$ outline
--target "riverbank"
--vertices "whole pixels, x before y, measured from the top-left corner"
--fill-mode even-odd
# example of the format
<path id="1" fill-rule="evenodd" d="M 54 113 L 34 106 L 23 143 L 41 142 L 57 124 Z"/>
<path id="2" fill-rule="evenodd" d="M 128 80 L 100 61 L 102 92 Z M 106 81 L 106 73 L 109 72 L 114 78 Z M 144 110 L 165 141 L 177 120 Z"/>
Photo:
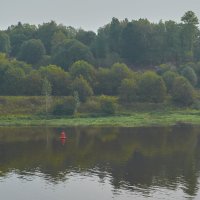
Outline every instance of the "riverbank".
<path id="1" fill-rule="evenodd" d="M 45 126 L 43 125 L 52 126 L 67 126 L 65 127 L 74 126 L 107 126 L 126 127 L 130 127 L 153 126 L 164 126 L 180 124 L 185 124 L 200 125 L 200 111 L 196 110 L 178 110 L 180 111 L 150 112 L 137 112 L 111 116 L 107 116 L 91 117 L 86 115 L 84 116 L 64 117 L 63 115 L 62 117 L 48 116 L 49 117 L 34 115 L 16 115 L 0 116 L 0 126 Z"/>
<path id="2" fill-rule="evenodd" d="M 123 105 L 118 104 L 115 114 L 113 115 L 97 112 L 97 110 L 94 106 L 95 101 L 90 102 L 90 104 L 86 103 L 81 105 L 78 112 L 74 115 L 70 116 L 63 116 L 45 115 L 45 97 L 23 97 L 25 96 L 17 97 L 4 97 L 0 96 L 0 126 L 45 126 L 43 125 L 52 126 L 58 126 L 56 127 L 65 126 L 106 126 L 129 127 L 154 126 L 165 126 L 179 124 L 187 124 L 200 125 L 200 110 L 196 108 L 197 109 L 187 108 L 179 108 L 167 103 L 160 104 L 140 103 L 135 103 L 131 105 L 121 106 Z M 51 102 L 52 105 L 55 105 L 61 101 L 66 101 L 66 97 L 52 97 Z"/>

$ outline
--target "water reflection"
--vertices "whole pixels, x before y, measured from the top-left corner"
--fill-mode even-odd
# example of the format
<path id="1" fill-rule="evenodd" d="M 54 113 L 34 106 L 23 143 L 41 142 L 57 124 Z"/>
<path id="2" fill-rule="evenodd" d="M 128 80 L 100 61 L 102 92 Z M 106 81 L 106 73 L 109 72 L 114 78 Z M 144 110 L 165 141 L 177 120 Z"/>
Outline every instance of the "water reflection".
<path id="1" fill-rule="evenodd" d="M 11 173 L 17 174 L 18 177 L 27 181 L 31 181 L 34 176 L 40 177 L 50 183 L 57 184 L 65 181 L 70 177 L 75 177 L 79 173 L 83 179 L 93 177 L 94 175 L 98 177 L 100 183 L 106 183 L 109 179 L 109 184 L 113 187 L 113 191 L 117 194 L 118 191 L 138 192 L 145 196 L 163 189 L 171 191 L 182 191 L 189 196 L 196 196 L 199 189 L 199 185 L 198 181 L 200 169 L 200 128 L 189 126 L 182 127 L 174 126 L 175 127 L 155 128 L 71 128 L 66 129 L 67 135 L 62 141 L 60 134 L 64 129 L 50 128 L 0 128 L 0 181 L 5 179 Z"/>

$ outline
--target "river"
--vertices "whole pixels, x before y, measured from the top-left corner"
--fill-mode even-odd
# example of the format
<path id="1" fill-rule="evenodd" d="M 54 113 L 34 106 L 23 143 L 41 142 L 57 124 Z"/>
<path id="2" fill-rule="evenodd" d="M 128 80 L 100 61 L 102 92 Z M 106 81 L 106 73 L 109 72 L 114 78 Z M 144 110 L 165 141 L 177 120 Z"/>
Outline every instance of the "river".
<path id="1" fill-rule="evenodd" d="M 78 127 L 66 128 L 30 127 L 0 127 L 0 199 L 7 200 L 60 200 L 64 199 L 75 200 L 130 200 L 134 199 L 139 200 L 150 199 L 154 200 L 159 199 L 200 199 L 200 127 L 190 126 L 185 126 L 180 124 L 179 126 L 165 127 L 125 128 L 82 128 Z M 60 132 L 66 131 L 66 140 L 60 140 Z"/>

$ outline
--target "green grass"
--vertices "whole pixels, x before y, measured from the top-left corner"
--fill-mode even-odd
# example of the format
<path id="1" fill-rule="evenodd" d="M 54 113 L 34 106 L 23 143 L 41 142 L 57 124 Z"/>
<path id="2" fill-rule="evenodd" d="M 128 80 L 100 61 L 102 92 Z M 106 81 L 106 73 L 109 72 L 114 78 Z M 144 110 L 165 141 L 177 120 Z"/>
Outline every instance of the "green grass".
<path id="1" fill-rule="evenodd" d="M 160 112 L 144 112 L 130 113 L 126 115 L 121 115 L 102 117 L 91 117 L 87 116 L 67 117 L 58 118 L 51 116 L 46 119 L 44 116 L 26 115 L 20 115 L 0 116 L 0 126 L 41 126 L 45 125 L 52 126 L 108 126 L 129 127 L 152 126 L 163 126 L 179 124 L 185 123 L 187 124 L 200 125 L 200 112 L 196 110 L 176 110 L 178 111 Z"/>
<path id="2" fill-rule="evenodd" d="M 189 124 L 200 125 L 200 110 L 173 107 L 172 105 L 164 104 L 135 103 L 131 105 L 123 106 L 119 106 L 118 110 L 116 115 L 112 116 L 103 116 L 99 113 L 86 113 L 87 109 L 79 113 L 75 116 L 69 117 L 65 116 L 59 117 L 53 116 L 49 116 L 47 120 L 45 116 L 41 115 L 45 111 L 44 97 L 0 97 L 0 126 L 41 126 L 45 125 L 50 126 L 109 126 L 128 127 L 151 126 L 164 126 L 185 123 Z M 55 103 L 65 99 L 65 97 L 52 97 L 52 104 L 56 104 Z"/>

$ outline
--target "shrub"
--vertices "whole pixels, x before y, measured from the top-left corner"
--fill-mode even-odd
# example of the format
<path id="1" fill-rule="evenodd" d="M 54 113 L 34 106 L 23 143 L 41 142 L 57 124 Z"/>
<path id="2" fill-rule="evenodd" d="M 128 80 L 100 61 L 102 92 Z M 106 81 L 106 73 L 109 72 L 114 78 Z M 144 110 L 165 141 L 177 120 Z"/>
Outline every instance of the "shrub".
<path id="1" fill-rule="evenodd" d="M 55 115 L 73 115 L 75 111 L 76 105 L 76 103 L 74 97 L 70 96 L 68 98 L 67 96 L 64 100 L 64 102 L 61 102 L 55 105 L 53 109 L 53 112 L 51 112 Z"/>
<path id="2" fill-rule="evenodd" d="M 99 101 L 96 99 L 89 99 L 88 101 L 81 105 L 80 109 L 79 110 L 80 112 L 89 113 L 99 113 L 101 112 L 101 108 L 100 101 Z"/>
<path id="3" fill-rule="evenodd" d="M 164 82 L 162 78 L 154 72 L 150 71 L 146 71 L 141 77 L 138 84 L 139 92 L 139 99 L 143 102 L 150 102 L 157 103 L 162 102 L 165 100 L 166 94 L 166 87 Z"/>
<path id="4" fill-rule="evenodd" d="M 194 70 L 190 67 L 185 67 L 181 72 L 182 75 L 187 79 L 188 79 L 188 80 L 194 87 L 197 83 L 197 76 Z"/>
<path id="5" fill-rule="evenodd" d="M 85 102 L 87 98 L 93 95 L 93 91 L 89 83 L 81 76 L 79 77 L 77 77 L 72 83 L 72 89 L 73 91 L 77 91 L 80 99 L 80 101 Z"/>
<path id="6" fill-rule="evenodd" d="M 121 102 L 126 103 L 130 103 L 136 101 L 137 101 L 138 97 L 138 87 L 137 82 L 133 79 L 124 79 L 122 82 L 122 83 L 119 89 L 119 97 Z"/>
<path id="7" fill-rule="evenodd" d="M 168 71 L 166 72 L 165 72 L 162 76 L 168 90 L 170 92 L 173 86 L 173 83 L 176 77 L 179 76 L 178 74 L 172 71 Z"/>
<path id="8" fill-rule="evenodd" d="M 116 98 L 107 96 L 101 96 L 100 99 L 100 105 L 101 111 L 102 113 L 110 115 L 115 113 L 116 111 L 117 106 L 116 102 Z"/>
<path id="9" fill-rule="evenodd" d="M 194 100 L 194 90 L 192 86 L 187 79 L 181 76 L 178 76 L 174 81 L 172 91 L 172 99 L 176 104 L 184 106 L 187 106 L 192 104 Z"/>

